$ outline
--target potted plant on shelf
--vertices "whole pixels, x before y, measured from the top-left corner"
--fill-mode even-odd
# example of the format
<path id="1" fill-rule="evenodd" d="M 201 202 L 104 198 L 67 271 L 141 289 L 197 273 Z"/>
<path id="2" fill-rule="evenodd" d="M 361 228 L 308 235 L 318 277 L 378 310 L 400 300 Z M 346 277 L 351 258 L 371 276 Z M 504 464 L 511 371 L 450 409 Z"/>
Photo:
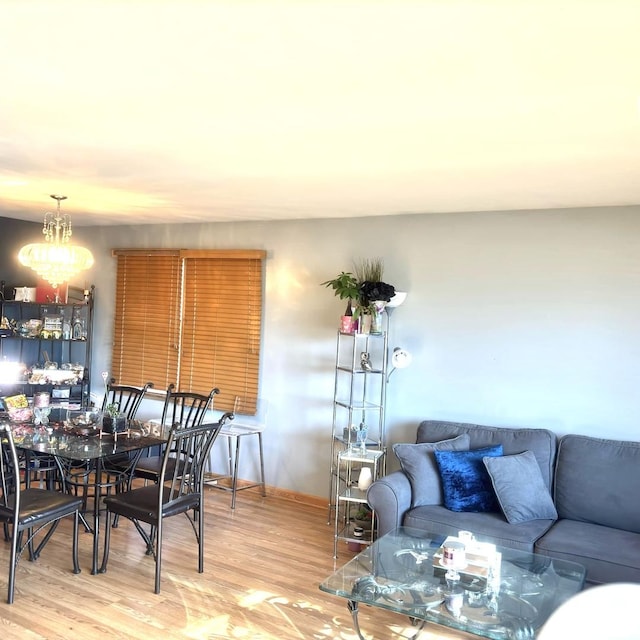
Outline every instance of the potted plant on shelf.
<path id="1" fill-rule="evenodd" d="M 365 532 L 370 532 L 372 528 L 373 515 L 371 508 L 366 505 L 362 505 L 356 512 L 353 517 L 353 521 L 356 525 L 361 527 Z"/>
<path id="2" fill-rule="evenodd" d="M 115 434 L 123 432 L 127 430 L 127 419 L 125 414 L 120 412 L 120 408 L 119 403 L 113 402 L 104 407 L 102 418 L 102 431 L 105 433 Z M 107 371 L 103 371 L 101 374 L 105 385 L 105 394 L 109 395 L 109 375 Z M 111 382 L 115 382 L 113 378 Z"/>
<path id="3" fill-rule="evenodd" d="M 347 307 L 341 319 L 341 331 L 345 333 L 350 333 L 354 331 L 358 315 L 358 309 L 353 309 L 352 301 L 357 300 L 359 296 L 359 284 L 354 275 L 349 272 L 341 272 L 341 274 L 335 278 L 321 283 L 325 287 L 333 289 L 335 295 L 342 300 L 347 300 Z"/>
<path id="4" fill-rule="evenodd" d="M 106 406 L 103 413 L 102 424 L 102 431 L 106 433 L 121 433 L 125 431 L 127 427 L 125 414 L 120 412 L 119 403 L 114 403 Z"/>
<path id="5" fill-rule="evenodd" d="M 354 272 L 343 272 L 338 276 L 321 284 L 334 290 L 334 294 L 341 299 L 348 299 L 347 308 L 341 322 L 341 330 L 346 333 L 354 332 L 356 322 L 360 332 L 367 333 L 371 330 L 379 334 L 382 330 L 380 315 L 386 304 L 395 294 L 395 287 L 382 281 L 384 264 L 381 258 L 364 259 L 354 264 Z"/>

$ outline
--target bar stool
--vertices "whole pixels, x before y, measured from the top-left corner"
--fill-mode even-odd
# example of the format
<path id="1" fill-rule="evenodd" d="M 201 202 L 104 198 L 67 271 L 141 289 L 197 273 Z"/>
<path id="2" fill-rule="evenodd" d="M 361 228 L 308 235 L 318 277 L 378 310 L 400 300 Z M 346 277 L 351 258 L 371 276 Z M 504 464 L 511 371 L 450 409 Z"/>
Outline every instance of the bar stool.
<path id="1" fill-rule="evenodd" d="M 231 503 L 231 509 L 235 509 L 237 492 L 250 488 L 261 487 L 262 496 L 266 498 L 266 491 L 264 465 L 264 456 L 262 434 L 266 426 L 266 417 L 267 401 L 258 398 L 258 403 L 255 422 L 248 420 L 244 423 L 241 416 L 236 413 L 240 399 L 236 399 L 234 414 L 236 418 L 231 422 L 227 422 L 222 426 L 218 438 L 227 438 L 227 454 L 228 474 L 224 475 L 215 474 L 215 480 L 207 480 L 206 484 L 218 489 L 231 492 L 232 496 Z M 256 436 L 259 454 L 259 462 L 260 480 L 238 486 L 238 473 L 240 457 L 241 441 L 248 436 Z M 230 479 L 230 487 L 219 482 L 225 479 Z"/>

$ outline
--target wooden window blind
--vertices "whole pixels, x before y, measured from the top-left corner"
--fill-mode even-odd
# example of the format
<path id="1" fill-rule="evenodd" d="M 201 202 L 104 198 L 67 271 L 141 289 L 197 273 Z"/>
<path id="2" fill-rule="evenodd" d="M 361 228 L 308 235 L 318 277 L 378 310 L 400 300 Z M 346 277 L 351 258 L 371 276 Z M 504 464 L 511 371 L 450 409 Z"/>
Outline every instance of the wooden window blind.
<path id="1" fill-rule="evenodd" d="M 112 376 L 121 384 L 140 386 L 151 380 L 157 390 L 166 389 L 170 383 L 177 381 L 180 316 L 181 263 L 178 251 L 172 254 L 144 254 L 126 253 L 118 256 L 115 307 L 114 336 L 112 355 Z"/>
<path id="2" fill-rule="evenodd" d="M 230 410 L 249 415 L 255 414 L 257 407 L 261 334 L 264 251 L 240 250 L 183 250 L 174 252 L 115 250 L 118 261 L 115 332 L 112 359 L 113 374 L 120 383 L 140 385 L 150 379 L 159 391 L 173 381 L 179 390 L 207 393 L 215 386 L 221 390 L 215 401 L 216 409 Z"/>

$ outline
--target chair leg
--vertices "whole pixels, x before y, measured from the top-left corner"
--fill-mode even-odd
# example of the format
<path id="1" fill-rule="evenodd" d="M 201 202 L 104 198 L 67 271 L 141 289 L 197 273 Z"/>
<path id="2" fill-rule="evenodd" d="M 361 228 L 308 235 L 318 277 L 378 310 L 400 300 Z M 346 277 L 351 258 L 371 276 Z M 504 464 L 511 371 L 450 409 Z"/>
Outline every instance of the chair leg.
<path id="1" fill-rule="evenodd" d="M 161 560 L 162 550 L 162 542 L 163 526 L 162 517 L 159 518 L 158 525 L 155 529 L 155 546 L 156 544 L 155 559 L 156 564 L 155 571 L 155 582 L 154 593 L 159 595 L 160 591 Z"/>
<path id="2" fill-rule="evenodd" d="M 16 567 L 18 559 L 17 555 L 19 543 L 22 536 L 22 532 L 14 531 L 12 532 L 11 541 L 10 564 L 9 570 L 8 587 L 7 603 L 12 604 L 14 600 L 14 591 L 15 585 Z"/>
<path id="3" fill-rule="evenodd" d="M 130 490 L 132 482 L 133 472 L 127 477 L 121 478 L 117 483 L 115 487 L 115 493 L 121 493 L 127 490 Z M 119 522 L 119 514 L 115 514 L 113 520 L 112 527 L 117 529 Z M 107 524 L 108 527 L 108 521 Z"/>
<path id="4" fill-rule="evenodd" d="M 38 556 L 38 552 L 34 549 L 33 540 L 33 530 L 28 528 L 27 533 L 27 544 L 29 555 L 29 561 L 35 561 Z M 19 546 L 21 546 L 21 542 L 19 542 Z"/>
<path id="5" fill-rule="evenodd" d="M 150 526 L 149 534 L 145 538 L 144 529 L 141 524 L 137 523 L 136 525 L 142 537 L 147 543 L 147 547 L 145 555 L 154 555 L 155 551 L 154 546 L 156 540 L 157 532 L 157 528 L 153 525 Z"/>
<path id="6" fill-rule="evenodd" d="M 79 547 L 78 543 L 79 525 L 79 512 L 75 510 L 73 521 L 73 539 L 72 546 L 73 566 L 73 570 L 74 574 L 79 574 L 81 571 L 79 561 Z"/>
<path id="7" fill-rule="evenodd" d="M 86 519 L 86 517 L 81 512 L 80 516 L 80 520 L 82 523 L 86 533 L 90 533 L 94 530 L 92 528 Z"/>
<path id="8" fill-rule="evenodd" d="M 99 573 L 104 573 L 107 571 L 107 567 L 110 545 L 110 537 L 111 529 L 110 524 L 111 514 L 107 509 L 106 516 L 106 520 L 104 542 L 103 553 L 103 557 Z"/>
<path id="9" fill-rule="evenodd" d="M 203 498 L 201 493 L 200 503 L 198 507 L 199 533 L 198 537 L 199 553 L 199 558 L 198 569 L 199 573 L 203 573 L 204 569 L 204 515 L 202 512 Z"/>
<path id="10" fill-rule="evenodd" d="M 29 540 L 30 557 L 32 560 L 36 560 L 39 557 L 42 550 L 49 540 L 53 534 L 59 524 L 60 520 L 56 520 L 51 522 L 47 531 L 43 538 L 33 552 L 31 554 L 32 546 L 32 539 Z M 27 535 L 31 536 L 33 532 L 29 530 Z"/>

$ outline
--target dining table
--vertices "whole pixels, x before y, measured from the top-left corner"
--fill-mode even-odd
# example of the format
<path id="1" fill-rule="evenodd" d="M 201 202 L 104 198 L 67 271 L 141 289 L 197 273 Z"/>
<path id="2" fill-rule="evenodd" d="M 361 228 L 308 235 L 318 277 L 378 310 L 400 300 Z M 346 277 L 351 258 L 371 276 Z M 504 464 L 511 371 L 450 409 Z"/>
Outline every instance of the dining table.
<path id="1" fill-rule="evenodd" d="M 69 490 L 66 483 L 68 469 L 83 468 L 89 470 L 86 475 L 88 486 L 93 492 L 92 524 L 90 528 L 93 535 L 92 574 L 98 573 L 99 538 L 100 528 L 101 485 L 104 471 L 109 472 L 109 460 L 127 458 L 131 461 L 128 470 L 132 472 L 135 464 L 144 451 L 156 447 L 161 447 L 167 442 L 162 434 L 152 434 L 141 428 L 129 428 L 124 432 L 114 434 L 88 431 L 84 429 L 75 429 L 64 424 L 35 425 L 27 423 L 11 423 L 16 448 L 25 453 L 26 465 L 25 481 L 29 482 L 30 459 L 45 456 L 55 459 L 62 478 L 61 490 Z"/>

